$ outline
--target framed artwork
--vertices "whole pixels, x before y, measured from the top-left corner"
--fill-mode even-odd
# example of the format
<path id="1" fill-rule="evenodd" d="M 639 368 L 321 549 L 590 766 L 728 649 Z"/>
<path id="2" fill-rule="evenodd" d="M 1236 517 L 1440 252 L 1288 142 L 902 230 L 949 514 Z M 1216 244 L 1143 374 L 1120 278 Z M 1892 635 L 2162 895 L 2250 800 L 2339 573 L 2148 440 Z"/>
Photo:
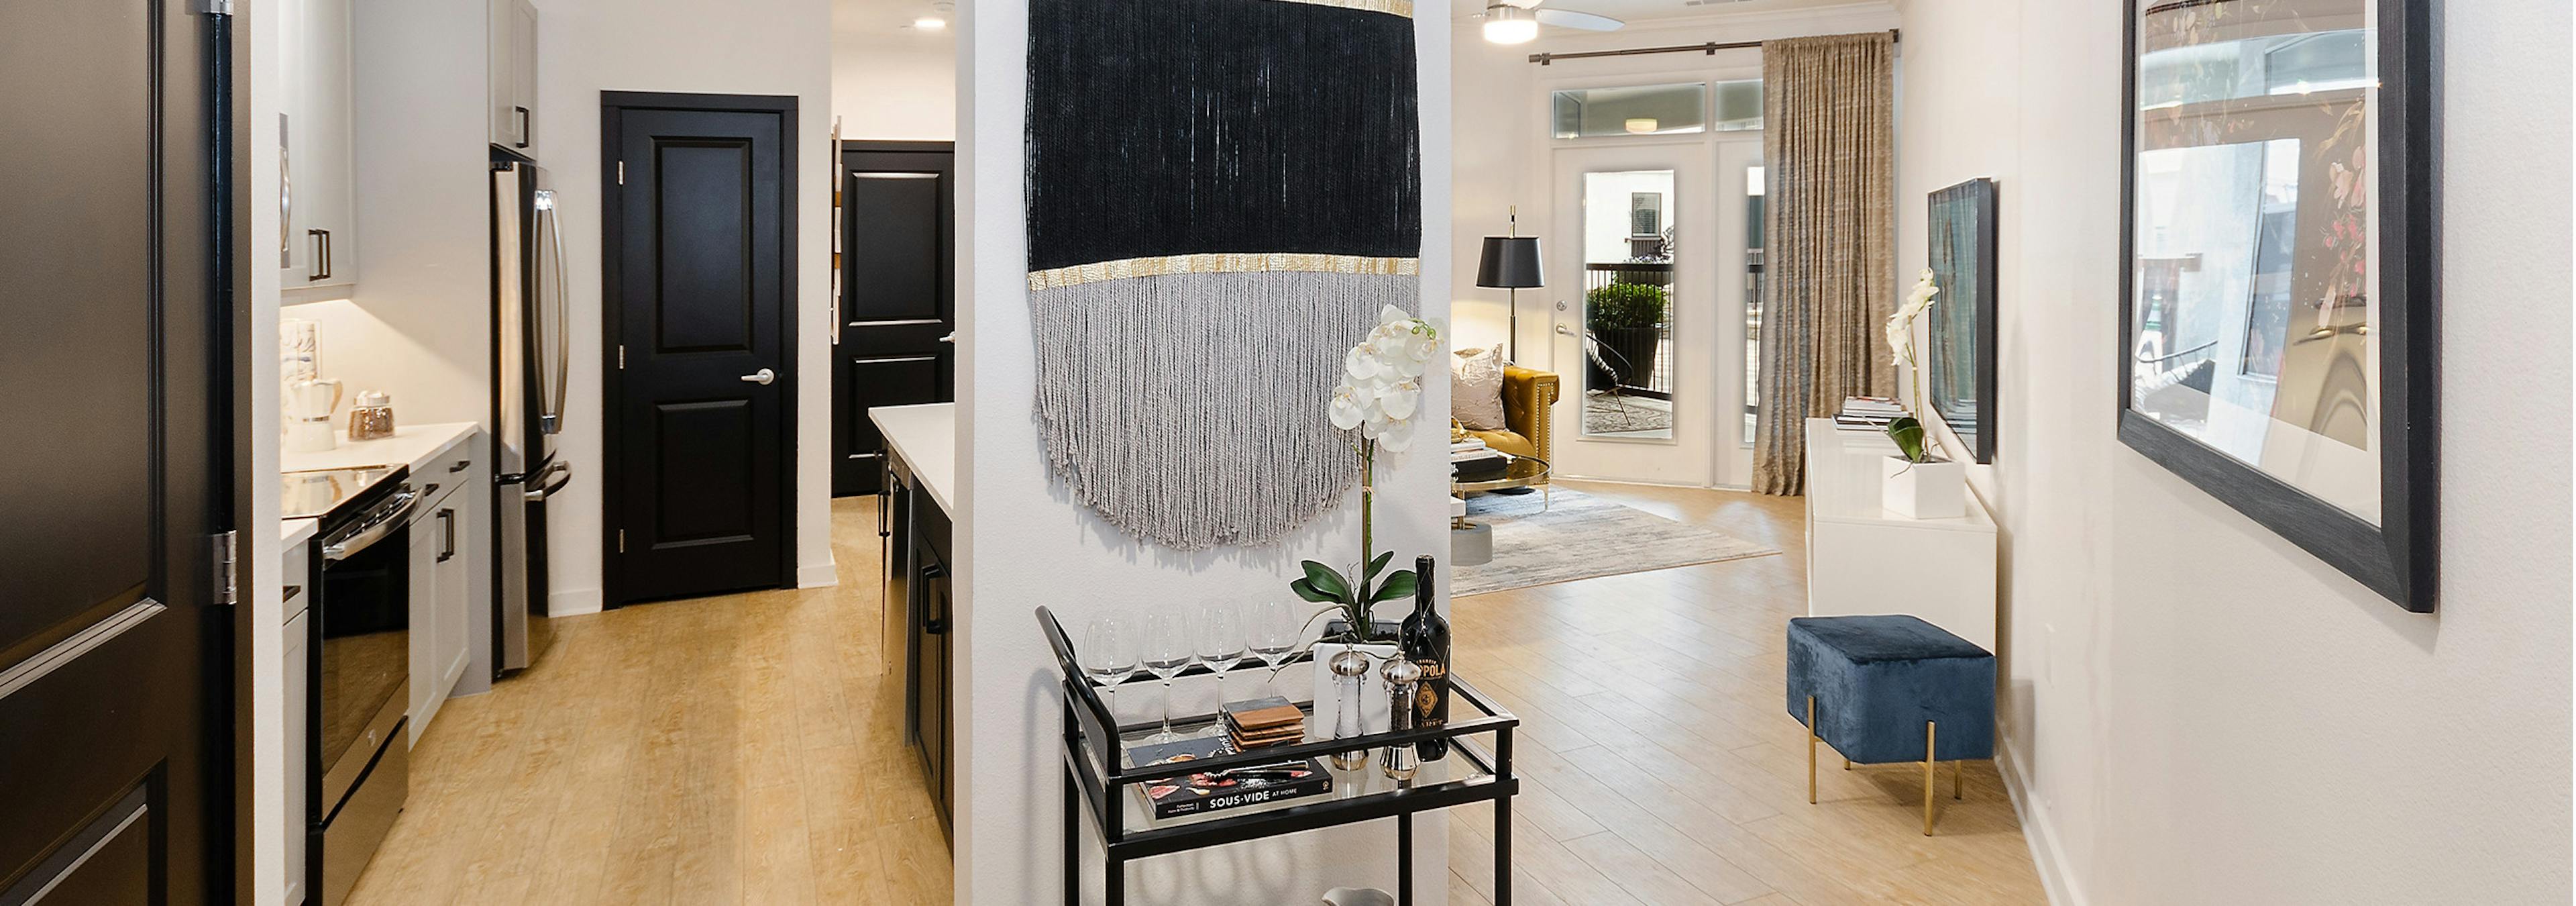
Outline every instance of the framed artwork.
<path id="1" fill-rule="evenodd" d="M 2402 0 L 2126 0 L 2119 430 L 2121 441 L 2409 611 L 2432 612 L 2437 588 L 2435 377 L 2438 252 L 2435 236 L 2432 4 Z"/>
<path id="2" fill-rule="evenodd" d="M 1979 463 L 1992 463 L 1995 449 L 1997 365 L 1997 190 L 1994 180 L 1980 178 L 1939 190 L 1930 194 L 1927 223 L 1928 263 L 1940 292 L 1930 314 L 1927 386 L 1929 405 Z"/>

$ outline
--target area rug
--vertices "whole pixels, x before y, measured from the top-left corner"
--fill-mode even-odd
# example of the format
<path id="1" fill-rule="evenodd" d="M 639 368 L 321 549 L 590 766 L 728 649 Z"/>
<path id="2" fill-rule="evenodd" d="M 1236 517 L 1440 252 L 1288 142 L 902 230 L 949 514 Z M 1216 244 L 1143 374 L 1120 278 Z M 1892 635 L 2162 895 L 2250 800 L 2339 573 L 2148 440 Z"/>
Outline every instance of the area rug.
<path id="1" fill-rule="evenodd" d="M 1518 495 L 1480 494 L 1468 500 L 1469 519 L 1492 526 L 1495 558 L 1485 565 L 1456 567 L 1452 580 L 1452 596 L 1459 597 L 1587 578 L 1770 555 L 1780 551 L 1714 531 L 1682 523 L 1570 489 L 1557 488 L 1544 512 L 1541 492 Z"/>

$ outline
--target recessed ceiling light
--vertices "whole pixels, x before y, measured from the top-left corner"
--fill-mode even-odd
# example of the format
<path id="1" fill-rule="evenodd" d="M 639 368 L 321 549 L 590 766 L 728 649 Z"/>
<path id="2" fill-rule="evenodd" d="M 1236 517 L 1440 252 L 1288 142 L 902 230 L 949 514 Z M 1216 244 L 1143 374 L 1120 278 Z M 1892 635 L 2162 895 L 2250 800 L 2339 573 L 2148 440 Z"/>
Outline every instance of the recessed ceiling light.
<path id="1" fill-rule="evenodd" d="M 944 29 L 947 24 L 946 19 L 935 17 L 923 17 L 915 19 L 912 24 L 915 29 L 930 31 L 936 31 Z"/>

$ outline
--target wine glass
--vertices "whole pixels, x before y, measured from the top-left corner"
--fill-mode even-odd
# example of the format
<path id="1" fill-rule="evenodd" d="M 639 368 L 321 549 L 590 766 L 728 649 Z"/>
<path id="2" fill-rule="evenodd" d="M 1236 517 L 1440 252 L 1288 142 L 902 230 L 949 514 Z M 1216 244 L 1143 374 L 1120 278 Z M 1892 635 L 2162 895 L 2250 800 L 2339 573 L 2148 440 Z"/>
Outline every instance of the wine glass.
<path id="1" fill-rule="evenodd" d="M 1247 637 L 1243 631 L 1237 603 L 1219 601 L 1203 604 L 1197 625 L 1196 652 L 1201 662 L 1215 672 L 1220 709 L 1227 699 L 1224 692 L 1225 673 L 1246 657 Z"/>
<path id="2" fill-rule="evenodd" d="M 1081 651 L 1082 665 L 1091 678 L 1108 692 L 1113 732 L 1117 721 L 1116 687 L 1139 671 L 1139 642 L 1135 629 L 1122 617 L 1112 614 L 1098 617 L 1089 622 L 1084 633 Z"/>
<path id="3" fill-rule="evenodd" d="M 1173 679 L 1196 659 L 1184 617 L 1174 614 L 1158 614 L 1148 620 L 1142 654 L 1142 666 L 1163 681 L 1163 703 L 1160 730 L 1150 738 L 1150 742 L 1167 743 L 1180 738 L 1171 729 L 1171 701 L 1173 693 Z"/>
<path id="4" fill-rule="evenodd" d="M 1249 652 L 1269 669 L 1265 682 L 1274 686 L 1279 669 L 1296 647 L 1305 614 L 1296 602 L 1284 599 L 1269 599 L 1254 605 L 1250 618 L 1247 636 Z"/>

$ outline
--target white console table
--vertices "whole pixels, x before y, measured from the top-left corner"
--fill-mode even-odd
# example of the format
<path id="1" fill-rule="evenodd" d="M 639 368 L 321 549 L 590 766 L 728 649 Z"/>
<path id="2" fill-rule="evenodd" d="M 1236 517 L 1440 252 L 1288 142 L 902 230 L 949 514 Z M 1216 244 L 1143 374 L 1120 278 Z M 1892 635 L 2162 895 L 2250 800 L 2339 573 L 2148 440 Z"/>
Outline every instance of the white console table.
<path id="1" fill-rule="evenodd" d="M 1892 441 L 1876 431 L 1840 431 L 1832 419 L 1809 419 L 1806 424 L 1809 615 L 1819 615 L 1912 614 L 1994 652 L 1997 638 L 1996 526 L 1973 491 L 1968 492 L 1964 518 L 1914 519 L 1885 510 L 1881 504 L 1882 458 L 1897 451 Z"/>

